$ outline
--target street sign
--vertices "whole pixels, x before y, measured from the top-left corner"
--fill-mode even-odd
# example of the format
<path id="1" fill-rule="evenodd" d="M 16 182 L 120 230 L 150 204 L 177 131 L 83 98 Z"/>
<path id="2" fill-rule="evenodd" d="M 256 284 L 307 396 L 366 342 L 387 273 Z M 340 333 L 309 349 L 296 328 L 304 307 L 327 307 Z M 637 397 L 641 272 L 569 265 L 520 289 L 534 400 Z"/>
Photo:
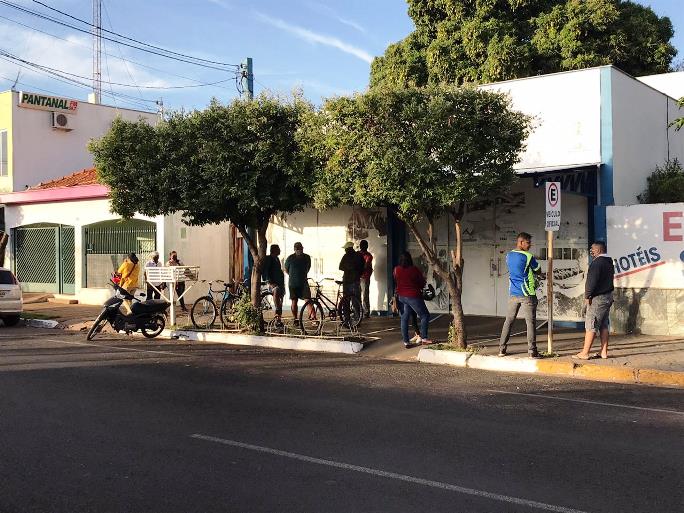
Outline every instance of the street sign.
<path id="1" fill-rule="evenodd" d="M 546 182 L 546 214 L 545 231 L 558 231 L 560 227 L 561 217 L 561 193 L 560 182 Z"/>

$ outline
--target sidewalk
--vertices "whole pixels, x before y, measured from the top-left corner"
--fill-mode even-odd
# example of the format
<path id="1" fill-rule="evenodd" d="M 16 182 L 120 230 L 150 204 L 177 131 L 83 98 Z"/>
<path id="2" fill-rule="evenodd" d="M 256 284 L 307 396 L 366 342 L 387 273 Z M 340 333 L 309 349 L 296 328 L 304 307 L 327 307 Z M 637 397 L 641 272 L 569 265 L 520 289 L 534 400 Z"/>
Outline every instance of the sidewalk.
<path id="1" fill-rule="evenodd" d="M 468 339 L 478 358 L 465 358 L 472 354 L 453 351 L 432 351 L 427 348 L 404 349 L 401 338 L 398 318 L 384 317 L 374 317 L 363 321 L 361 332 L 368 338 L 361 356 L 410 361 L 417 360 L 434 363 L 448 363 L 431 361 L 430 353 L 452 353 L 451 359 L 465 362 L 462 366 L 514 372 L 529 372 L 532 367 L 539 368 L 531 371 L 607 381 L 634 382 L 643 382 L 684 387 L 684 339 L 641 335 L 615 335 L 611 337 L 609 352 L 610 358 L 603 360 L 575 361 L 570 358 L 580 350 L 584 334 L 580 331 L 565 329 L 556 329 L 554 337 L 554 352 L 559 356 L 540 360 L 538 366 L 531 365 L 532 360 L 527 359 L 527 346 L 524 334 L 525 326 L 522 320 L 516 321 L 513 332 L 522 334 L 511 338 L 507 357 L 498 359 L 498 335 L 503 320 L 497 318 L 472 316 L 467 318 Z M 84 332 L 102 309 L 98 306 L 82 305 L 71 305 L 40 302 L 25 305 L 25 316 L 58 321 L 60 328 Z M 448 315 L 434 316 L 430 324 L 430 336 L 437 342 L 445 342 L 450 319 Z M 546 328 L 542 327 L 538 332 L 538 346 L 540 351 L 546 351 Z M 658 378 L 655 382 L 639 380 L 648 374 L 644 370 L 652 371 Z M 180 317 L 179 324 L 190 322 Z M 596 341 L 593 349 L 598 350 L 599 345 Z"/>

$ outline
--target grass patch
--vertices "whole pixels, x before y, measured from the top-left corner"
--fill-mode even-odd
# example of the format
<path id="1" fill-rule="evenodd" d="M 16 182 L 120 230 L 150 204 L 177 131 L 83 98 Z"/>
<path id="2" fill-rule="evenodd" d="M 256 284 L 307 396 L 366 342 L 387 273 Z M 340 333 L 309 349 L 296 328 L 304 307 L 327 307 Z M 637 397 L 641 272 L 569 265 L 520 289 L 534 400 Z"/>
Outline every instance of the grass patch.
<path id="1" fill-rule="evenodd" d="M 479 346 L 468 346 L 464 349 L 449 343 L 436 343 L 426 347 L 427 349 L 442 350 L 446 351 L 465 352 L 475 354 L 479 352 L 482 348 Z"/>

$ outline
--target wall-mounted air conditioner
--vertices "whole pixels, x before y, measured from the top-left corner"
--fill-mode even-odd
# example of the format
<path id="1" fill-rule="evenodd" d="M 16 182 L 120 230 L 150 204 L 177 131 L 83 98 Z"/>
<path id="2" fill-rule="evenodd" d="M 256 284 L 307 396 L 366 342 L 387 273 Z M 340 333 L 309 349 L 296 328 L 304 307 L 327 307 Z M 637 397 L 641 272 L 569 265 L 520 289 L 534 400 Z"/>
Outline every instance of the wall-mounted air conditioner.
<path id="1" fill-rule="evenodd" d="M 62 130 L 69 131 L 74 129 L 74 117 L 58 112 L 51 112 L 52 128 Z"/>

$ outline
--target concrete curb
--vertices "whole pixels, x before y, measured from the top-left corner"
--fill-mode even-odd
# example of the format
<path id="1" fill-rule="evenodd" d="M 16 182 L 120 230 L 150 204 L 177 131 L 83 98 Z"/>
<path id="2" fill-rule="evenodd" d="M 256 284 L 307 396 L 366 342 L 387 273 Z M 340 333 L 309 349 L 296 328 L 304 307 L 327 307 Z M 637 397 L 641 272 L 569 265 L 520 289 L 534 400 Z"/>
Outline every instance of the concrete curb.
<path id="1" fill-rule="evenodd" d="M 363 344 L 358 342 L 326 339 L 318 339 L 274 336 L 259 336 L 236 333 L 204 332 L 185 330 L 169 330 L 165 329 L 160 336 L 165 338 L 239 345 L 306 351 L 355 354 L 363 350 Z"/>
<path id="2" fill-rule="evenodd" d="M 418 362 L 494 371 L 506 372 L 535 373 L 609 382 L 632 383 L 684 388 L 684 372 L 643 369 L 628 367 L 616 367 L 584 363 L 578 363 L 554 359 L 542 360 L 537 360 L 518 358 L 501 358 L 497 356 L 488 356 L 462 352 L 422 348 L 418 353 Z"/>
<path id="3" fill-rule="evenodd" d="M 49 329 L 58 327 L 59 322 L 54 320 L 32 319 L 22 319 L 26 326 L 38 328 L 49 328 Z"/>

